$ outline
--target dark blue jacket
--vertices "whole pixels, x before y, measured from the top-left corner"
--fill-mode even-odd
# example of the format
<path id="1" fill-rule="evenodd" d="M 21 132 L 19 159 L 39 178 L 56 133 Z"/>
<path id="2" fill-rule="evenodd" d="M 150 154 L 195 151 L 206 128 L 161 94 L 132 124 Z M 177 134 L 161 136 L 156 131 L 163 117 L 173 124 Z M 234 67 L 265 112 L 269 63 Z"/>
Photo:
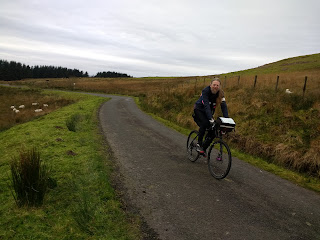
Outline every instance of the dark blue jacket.
<path id="1" fill-rule="evenodd" d="M 216 107 L 217 99 L 219 96 L 219 92 L 222 91 L 222 97 L 221 108 L 223 115 L 223 117 L 228 117 L 228 112 L 227 105 L 225 101 L 224 94 L 222 90 L 220 90 L 215 94 L 212 93 L 211 90 L 210 86 L 208 86 L 202 90 L 202 93 L 200 97 L 196 102 L 194 108 L 206 113 L 208 120 L 212 119 Z"/>

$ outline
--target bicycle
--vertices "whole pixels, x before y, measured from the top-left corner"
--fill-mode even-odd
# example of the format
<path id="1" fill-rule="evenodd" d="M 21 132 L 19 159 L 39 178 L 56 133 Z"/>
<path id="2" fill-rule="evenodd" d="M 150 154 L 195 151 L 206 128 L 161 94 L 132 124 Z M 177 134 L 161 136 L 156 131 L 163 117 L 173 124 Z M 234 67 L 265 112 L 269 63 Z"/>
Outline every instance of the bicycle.
<path id="1" fill-rule="evenodd" d="M 222 140 L 223 135 L 235 129 L 235 123 L 232 118 L 225 118 L 219 117 L 206 131 L 205 137 L 205 141 L 210 141 L 210 144 L 208 152 L 208 165 L 209 171 L 212 176 L 217 179 L 221 179 L 225 178 L 228 174 L 231 168 L 232 161 L 232 157 L 230 149 L 226 142 Z M 196 130 L 192 130 L 189 135 L 187 142 L 187 149 L 188 159 L 192 162 L 197 161 L 201 155 L 197 150 L 198 136 L 199 132 Z M 210 130 L 215 132 L 214 138 L 210 139 L 211 136 L 207 136 Z"/>

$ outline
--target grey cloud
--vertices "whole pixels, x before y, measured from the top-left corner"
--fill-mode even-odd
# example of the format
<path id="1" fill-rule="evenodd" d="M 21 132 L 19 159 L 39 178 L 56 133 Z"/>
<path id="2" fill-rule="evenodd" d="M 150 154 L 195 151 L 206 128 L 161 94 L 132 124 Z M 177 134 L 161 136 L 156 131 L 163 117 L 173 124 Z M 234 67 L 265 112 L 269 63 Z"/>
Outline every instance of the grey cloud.
<path id="1" fill-rule="evenodd" d="M 113 70 L 120 71 L 136 76 L 200 75 L 247 69 L 285 58 L 319 52 L 320 30 L 318 11 L 320 2 L 313 0 L 303 3 L 298 0 L 269 1 L 235 0 L 220 1 L 212 0 L 190 1 L 152 0 L 148 1 L 138 0 L 130 0 L 86 1 L 33 1 L 3 0 L 0 16 L 0 58 L 11 57 L 7 60 L 22 61 L 31 65 L 42 61 L 44 65 L 56 64 L 79 68 L 92 74 L 98 71 Z"/>

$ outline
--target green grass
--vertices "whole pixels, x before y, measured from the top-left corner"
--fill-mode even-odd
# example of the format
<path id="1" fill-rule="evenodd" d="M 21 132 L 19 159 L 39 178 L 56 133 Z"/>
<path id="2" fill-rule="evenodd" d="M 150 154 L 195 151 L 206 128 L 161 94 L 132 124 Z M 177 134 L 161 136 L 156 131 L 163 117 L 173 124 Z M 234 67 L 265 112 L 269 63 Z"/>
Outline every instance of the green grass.
<path id="1" fill-rule="evenodd" d="M 0 150 L 1 154 L 0 163 L 0 239 L 140 239 L 140 220 L 136 216 L 130 215 L 124 211 L 123 207 L 110 183 L 110 177 L 112 173 L 112 162 L 107 158 L 109 149 L 103 145 L 103 137 L 99 133 L 97 115 L 98 107 L 107 99 L 72 93 L 55 93 L 76 99 L 78 102 L 26 123 L 18 125 L 0 133 Z M 18 155 L 22 147 L 28 149 L 36 146 L 39 151 L 42 159 L 49 168 L 51 178 L 56 182 L 57 186 L 47 192 L 42 207 L 36 208 L 18 208 L 12 195 L 10 184 L 10 168 L 9 163 L 13 157 Z M 69 131 L 66 125 L 67 118 L 75 114 L 81 116 L 77 122 L 76 131 Z"/>
<path id="2" fill-rule="evenodd" d="M 284 72 L 288 73 L 291 72 L 308 71 L 318 69 L 319 71 L 320 67 L 320 53 L 316 54 L 301 56 L 285 59 L 272 63 L 267 64 L 256 68 L 240 71 L 223 74 L 220 76 L 225 76 L 242 75 L 265 74 L 276 73 L 278 74 Z"/>

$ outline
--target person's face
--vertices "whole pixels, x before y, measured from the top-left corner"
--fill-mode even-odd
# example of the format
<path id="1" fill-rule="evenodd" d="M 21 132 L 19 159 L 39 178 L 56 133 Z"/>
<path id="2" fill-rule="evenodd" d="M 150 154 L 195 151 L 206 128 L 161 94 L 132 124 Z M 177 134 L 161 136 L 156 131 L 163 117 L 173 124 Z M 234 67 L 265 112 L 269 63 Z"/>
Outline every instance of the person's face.
<path id="1" fill-rule="evenodd" d="M 213 81 L 210 86 L 212 93 L 215 94 L 219 91 L 220 87 L 220 82 L 218 81 Z"/>

